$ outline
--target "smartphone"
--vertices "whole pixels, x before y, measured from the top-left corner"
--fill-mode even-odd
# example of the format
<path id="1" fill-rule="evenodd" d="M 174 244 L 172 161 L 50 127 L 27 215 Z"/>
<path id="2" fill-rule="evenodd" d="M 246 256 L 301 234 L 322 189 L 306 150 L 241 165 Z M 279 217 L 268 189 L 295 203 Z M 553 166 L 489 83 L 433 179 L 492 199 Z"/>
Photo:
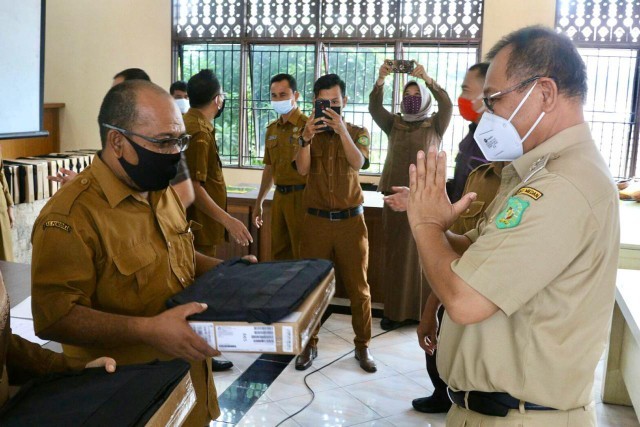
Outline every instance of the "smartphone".
<path id="1" fill-rule="evenodd" d="M 331 105 L 331 103 L 329 100 L 319 99 L 315 101 L 315 107 L 314 120 L 320 118 L 326 117 L 327 116 L 323 113 L 325 109 L 329 109 Z M 331 129 L 328 125 L 320 129 L 322 131 L 327 131 Z"/>
<path id="2" fill-rule="evenodd" d="M 415 66 L 415 61 L 411 60 L 390 60 L 388 59 L 384 62 L 392 68 L 392 72 L 397 73 L 410 73 L 414 70 Z"/>

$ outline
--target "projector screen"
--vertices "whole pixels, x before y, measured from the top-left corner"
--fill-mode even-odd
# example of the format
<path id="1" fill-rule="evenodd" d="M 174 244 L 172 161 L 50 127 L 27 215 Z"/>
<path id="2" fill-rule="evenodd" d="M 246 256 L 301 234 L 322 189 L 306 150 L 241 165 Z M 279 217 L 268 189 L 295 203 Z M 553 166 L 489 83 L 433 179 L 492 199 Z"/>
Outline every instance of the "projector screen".
<path id="1" fill-rule="evenodd" d="M 44 39 L 45 17 L 45 0 L 0 0 L 0 59 L 0 101 L 0 139 L 32 137 L 47 135 L 42 126 L 44 75 Z"/>

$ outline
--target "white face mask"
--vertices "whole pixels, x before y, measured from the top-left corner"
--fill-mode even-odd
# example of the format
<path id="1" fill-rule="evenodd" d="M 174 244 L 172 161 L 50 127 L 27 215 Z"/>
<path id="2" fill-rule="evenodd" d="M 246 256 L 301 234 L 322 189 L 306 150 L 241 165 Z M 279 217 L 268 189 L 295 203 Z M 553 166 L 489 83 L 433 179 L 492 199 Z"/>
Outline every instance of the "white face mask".
<path id="1" fill-rule="evenodd" d="M 287 99 L 289 100 L 277 101 L 271 101 L 271 105 L 277 114 L 281 115 L 285 115 L 292 111 L 294 107 L 293 102 L 292 104 L 292 99 Z"/>
<path id="2" fill-rule="evenodd" d="M 527 93 L 508 120 L 488 111 L 484 113 L 474 134 L 474 138 L 486 159 L 490 161 L 513 161 L 523 155 L 523 143 L 537 126 L 545 114 L 543 111 L 538 118 L 526 134 L 521 138 L 511 121 L 528 98 L 537 83 L 537 81 Z"/>
<path id="3" fill-rule="evenodd" d="M 180 110 L 182 114 L 185 114 L 189 109 L 190 108 L 188 99 L 174 99 L 174 101 Z"/>

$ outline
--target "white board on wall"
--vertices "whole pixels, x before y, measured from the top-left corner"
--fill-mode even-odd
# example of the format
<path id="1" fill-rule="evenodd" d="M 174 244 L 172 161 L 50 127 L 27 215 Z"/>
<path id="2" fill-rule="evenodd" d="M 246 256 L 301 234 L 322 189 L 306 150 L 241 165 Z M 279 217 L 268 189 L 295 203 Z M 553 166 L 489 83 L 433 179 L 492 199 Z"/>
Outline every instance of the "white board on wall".
<path id="1" fill-rule="evenodd" d="M 45 0 L 0 0 L 0 139 L 42 136 L 48 133 L 42 129 L 44 70 L 44 22 Z"/>

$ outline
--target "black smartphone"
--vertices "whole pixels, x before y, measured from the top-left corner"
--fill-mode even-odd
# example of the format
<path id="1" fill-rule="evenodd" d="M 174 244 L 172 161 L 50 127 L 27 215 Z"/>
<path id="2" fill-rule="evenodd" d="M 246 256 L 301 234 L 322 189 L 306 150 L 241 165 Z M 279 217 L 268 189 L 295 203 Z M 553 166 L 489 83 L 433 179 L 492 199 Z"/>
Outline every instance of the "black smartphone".
<path id="1" fill-rule="evenodd" d="M 415 61 L 411 60 L 385 60 L 385 63 L 392 67 L 392 72 L 397 73 L 410 73 L 414 70 L 415 66 Z"/>
<path id="2" fill-rule="evenodd" d="M 314 108 L 315 106 L 314 121 L 315 119 L 327 117 L 324 113 L 324 109 L 329 109 L 332 103 L 328 100 L 320 99 L 316 99 Z M 320 131 L 327 131 L 332 129 L 328 126 L 326 126 L 322 128 L 321 127 Z"/>

